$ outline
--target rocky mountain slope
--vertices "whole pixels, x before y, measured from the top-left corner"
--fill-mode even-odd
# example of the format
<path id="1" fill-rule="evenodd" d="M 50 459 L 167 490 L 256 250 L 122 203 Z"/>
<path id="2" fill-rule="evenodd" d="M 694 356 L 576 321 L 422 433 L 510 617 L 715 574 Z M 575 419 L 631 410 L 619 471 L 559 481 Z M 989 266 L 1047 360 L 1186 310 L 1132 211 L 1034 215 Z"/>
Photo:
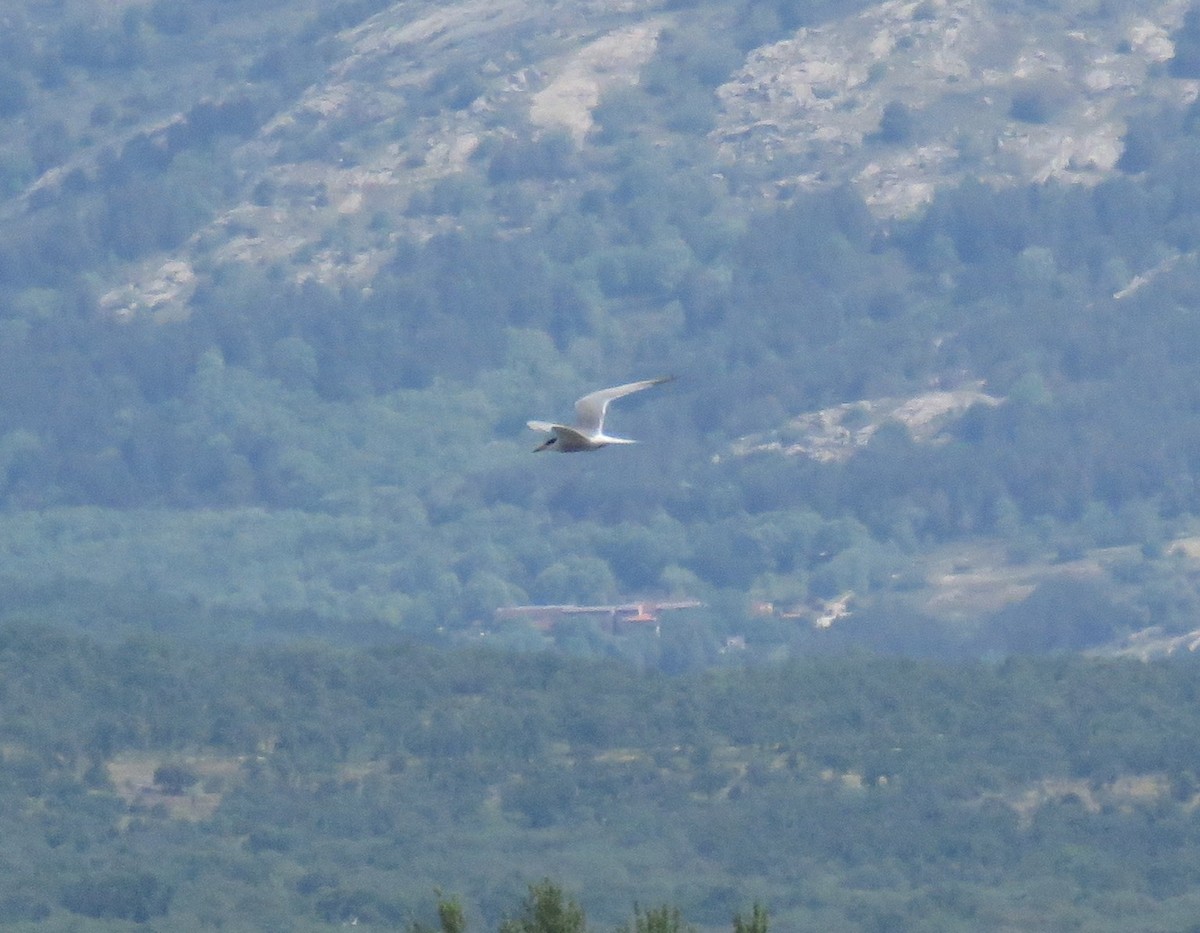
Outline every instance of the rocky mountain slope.
<path id="1" fill-rule="evenodd" d="M 452 185 L 486 191 L 492 182 L 487 168 L 505 144 L 552 145 L 574 149 L 573 173 L 523 185 L 540 210 L 550 210 L 562 189 L 605 166 L 588 158 L 601 144 L 594 114 L 601 102 L 645 81 L 665 51 L 689 42 L 711 90 L 694 106 L 710 109 L 700 121 L 638 127 L 650 141 L 687 137 L 695 158 L 709 160 L 726 182 L 732 212 L 740 199 L 785 197 L 794 189 L 853 184 L 882 215 L 903 215 L 916 209 L 939 187 L 972 177 L 994 184 L 1055 177 L 1088 184 L 1115 170 L 1129 115 L 1162 102 L 1192 99 L 1197 82 L 1170 78 L 1165 68 L 1187 6 L 1184 0 L 1145 0 L 1119 5 L 1073 2 L 1043 4 L 974 0 L 892 0 L 771 36 L 771 40 L 733 55 L 715 42 L 730 25 L 721 9 L 656 2 L 482 3 L 392 3 L 324 37 L 327 60 L 271 109 L 228 156 L 237 180 L 219 210 L 178 247 L 109 274 L 102 305 L 111 313 L 187 314 L 190 295 L 215 266 L 233 261 L 280 265 L 288 277 L 365 285 L 399 242 L 461 221 L 437 201 Z M 121 135 L 146 134 L 161 145 L 199 100 L 224 101 L 245 93 L 244 85 L 213 68 L 193 84 L 175 88 L 176 112 L 125 118 Z M 50 165 L 31 184 L 9 196 L 8 217 L 40 190 L 54 187 L 89 154 L 86 146 L 67 163 Z M 94 131 L 93 159 L 115 137 Z M 51 106 L 56 98 L 48 94 L 34 106 Z"/>
<path id="2" fill-rule="evenodd" d="M 1175 54 L 1170 34 L 1181 23 L 1187 4 L 1176 1 L 1121 5 L 992 3 L 974 0 L 893 0 L 752 51 L 744 64 L 718 92 L 722 113 L 714 138 L 725 160 L 765 164 L 770 187 L 854 183 L 881 214 L 906 214 L 927 200 L 936 188 L 971 176 L 995 184 L 1054 178 L 1090 183 L 1115 169 L 1128 115 L 1162 100 L 1194 99 L 1196 83 L 1164 79 L 1163 65 Z"/>
<path id="3" fill-rule="evenodd" d="M 1183 1 L 1019 3 L 995 0 L 583 3 L 200 0 L 183 10 L 168 1 L 62 0 L 1 14 L 0 123 L 0 347 L 11 361 L 1 383 L 0 486 L 9 498 L 10 574 L 46 567 L 46 552 L 88 580 L 136 570 L 137 586 L 251 606 L 381 618 L 431 630 L 449 620 L 463 631 L 504 604 L 629 601 L 645 592 L 693 597 L 704 586 L 737 604 L 864 596 L 848 614 L 867 617 L 871 590 L 930 611 L 922 551 L 988 537 L 1001 557 L 941 576 L 986 595 L 951 615 L 987 614 L 1049 580 L 1041 611 L 1053 614 L 1095 580 L 1037 576 L 1029 566 L 1125 546 L 1092 595 L 1180 584 L 1183 595 L 1153 607 L 1175 637 L 1200 590 L 1195 568 L 1163 552 L 1196 513 L 1192 333 L 1197 245 L 1191 152 L 1199 67 L 1178 68 L 1179 44 L 1200 61 L 1200 20 Z M 604 475 L 605 459 L 531 470 L 523 420 L 619 369 L 659 371 L 681 375 L 673 403 L 627 411 L 632 436 L 681 440 L 634 450 L 635 479 Z M 1163 128 L 1173 150 L 1140 172 L 1128 153 Z M 62 519 L 85 527 L 78 552 L 38 512 L 91 507 Z M 556 535 L 566 514 L 592 526 L 532 553 L 528 528 Z M 1013 188 L 1013 231 L 999 230 L 1010 205 L 969 182 Z M 1107 629 L 1122 634 L 1143 615 L 1112 612 Z M 187 575 L 204 551 L 225 554 L 225 563 Z M 303 557 L 313 527 L 329 564 Z M 604 496 L 579 497 L 580 476 Z M 944 192 L 924 223 L 920 206 Z"/>

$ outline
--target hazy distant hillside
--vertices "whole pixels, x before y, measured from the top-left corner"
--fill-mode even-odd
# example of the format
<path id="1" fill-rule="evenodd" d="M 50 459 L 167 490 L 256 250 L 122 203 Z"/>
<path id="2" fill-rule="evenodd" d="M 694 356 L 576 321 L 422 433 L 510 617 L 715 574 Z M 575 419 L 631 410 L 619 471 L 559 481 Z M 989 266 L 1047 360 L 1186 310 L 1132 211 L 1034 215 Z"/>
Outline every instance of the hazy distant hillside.
<path id="1" fill-rule="evenodd" d="M 771 930 L 1182 929 L 1198 915 L 1197 622 L 1200 606 L 1200 2 L 1064 0 L 555 0 L 11 0 L 0 7 L 0 823 L 0 922 L 15 929 L 408 928 L 435 916 L 437 891 L 461 898 L 472 931 L 512 918 L 526 883 L 550 875 L 585 905 L 596 930 L 629 921 L 632 905 L 676 904 L 703 933 L 715 933 L 756 900 L 771 908 Z M 614 403 L 608 427 L 641 443 L 571 457 L 535 452 L 527 420 L 569 418 L 573 399 L 602 386 L 671 373 L 679 378 Z"/>
<path id="2" fill-rule="evenodd" d="M 369 620 L 423 635 L 622 653 L 672 669 L 867 643 L 902 650 L 973 652 L 1094 648 L 1161 625 L 1168 643 L 1191 628 L 1199 577 L 1187 543 L 1200 507 L 1196 397 L 1200 14 L 1181 3 L 788 2 L 486 4 L 216 0 L 107 4 L 70 0 L 4 12 L 0 101 L 0 574 L 62 609 L 100 586 L 149 600 L 126 617 L 177 612 L 201 626 L 232 612 L 330 627 Z M 588 388 L 670 371 L 682 378 L 614 413 L 642 446 L 580 458 L 531 458 L 526 418 L 559 417 Z M 670 599 L 704 603 L 685 624 L 624 636 L 587 621 L 552 632 L 492 625 L 496 608 L 527 604 L 608 604 Z M 944 612 L 946 579 L 983 581 Z M 837 457 L 796 456 L 833 443 Z M 950 400 L 925 421 L 928 399 Z"/>
<path id="3" fill-rule="evenodd" d="M 6 102 L 8 217 L 13 224 L 41 199 L 79 196 L 110 172 L 151 173 L 218 138 L 219 179 L 180 178 L 191 195 L 153 241 L 115 249 L 133 260 L 103 272 L 101 306 L 110 311 L 185 312 L 193 291 L 227 263 L 270 264 L 290 279 L 367 284 L 400 242 L 460 225 L 464 208 L 504 227 L 528 223 L 523 214 L 562 211 L 573 187 L 611 183 L 616 137 L 635 136 L 656 147 L 681 147 L 690 171 L 710 167 L 724 181 L 722 214 L 741 215 L 759 199 L 851 182 L 875 209 L 908 214 L 940 188 L 970 178 L 1007 185 L 1054 178 L 1090 184 L 1115 171 L 1128 121 L 1155 107 L 1191 101 L 1197 86 L 1168 72 L 1186 2 L 1136 2 L 1108 12 L 1086 3 L 1034 4 L 955 1 L 749 5 L 707 3 L 386 3 L 380 0 L 293 4 L 200 3 L 181 13 L 165 2 L 104 5 L 75 0 L 66 19 L 36 6 L 12 15 Z"/>
<path id="4" fill-rule="evenodd" d="M 941 188 L 971 178 L 1002 186 L 1051 180 L 1092 185 L 1113 172 L 1123 151 L 1127 121 L 1149 108 L 1192 101 L 1196 85 L 1168 78 L 1168 64 L 1176 54 L 1171 35 L 1181 25 L 1187 3 L 1131 3 L 1108 9 L 1088 3 L 990 3 L 979 0 L 880 3 L 750 51 L 745 62 L 717 92 L 722 106 L 715 135 L 725 160 L 739 167 L 756 166 L 763 192 L 779 191 L 784 186 L 817 187 L 852 182 L 878 212 L 908 215 Z"/>
<path id="5" fill-rule="evenodd" d="M 732 917 L 756 901 L 770 910 L 770 931 L 894 929 L 999 931 L 1074 927 L 1102 933 L 1188 929 L 1200 904 L 1200 789 L 1194 766 L 1200 743 L 1195 660 L 1149 664 L 1060 658 L 945 664 L 857 655 L 671 678 L 604 661 L 435 649 L 406 642 L 355 652 L 322 645 L 202 646 L 141 636 L 115 643 L 9 624 L 0 628 L 0 660 L 5 696 L 0 767 L 0 925 L 17 930 L 253 929 L 323 931 L 334 929 L 430 930 L 435 894 L 461 900 L 471 932 L 508 931 L 526 885 L 550 876 L 586 907 L 589 931 L 627 930 L 633 905 L 673 904 L 699 933 L 730 933 Z M 550 922 L 516 929 L 572 930 Z"/>

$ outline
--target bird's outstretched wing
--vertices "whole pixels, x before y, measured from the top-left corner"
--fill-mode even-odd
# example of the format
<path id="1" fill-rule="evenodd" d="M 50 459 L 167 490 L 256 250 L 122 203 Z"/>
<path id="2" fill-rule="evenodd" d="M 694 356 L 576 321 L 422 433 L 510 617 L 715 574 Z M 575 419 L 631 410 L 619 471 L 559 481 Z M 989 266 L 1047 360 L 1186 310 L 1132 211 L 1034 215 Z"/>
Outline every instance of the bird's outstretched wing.
<path id="1" fill-rule="evenodd" d="M 531 429 L 535 431 L 545 432 L 549 433 L 553 432 L 558 425 L 552 423 L 541 421 L 532 420 L 527 422 L 527 426 Z"/>
<path id="2" fill-rule="evenodd" d="M 586 434 L 598 434 L 602 432 L 603 422 L 608 405 L 613 400 L 624 396 L 674 379 L 674 376 L 665 376 L 652 379 L 644 380 L 599 390 L 584 396 L 575 403 L 578 430 Z"/>

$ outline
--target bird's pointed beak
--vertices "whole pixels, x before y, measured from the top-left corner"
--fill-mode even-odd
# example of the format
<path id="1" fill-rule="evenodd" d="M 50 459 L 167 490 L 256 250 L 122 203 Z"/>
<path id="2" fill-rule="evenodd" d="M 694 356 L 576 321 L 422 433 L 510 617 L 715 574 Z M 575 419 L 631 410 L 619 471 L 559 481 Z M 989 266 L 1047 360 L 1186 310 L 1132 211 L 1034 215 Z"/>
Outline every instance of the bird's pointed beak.
<path id="1" fill-rule="evenodd" d="M 533 449 L 533 452 L 539 452 L 547 450 L 555 442 L 555 438 L 551 437 Z"/>

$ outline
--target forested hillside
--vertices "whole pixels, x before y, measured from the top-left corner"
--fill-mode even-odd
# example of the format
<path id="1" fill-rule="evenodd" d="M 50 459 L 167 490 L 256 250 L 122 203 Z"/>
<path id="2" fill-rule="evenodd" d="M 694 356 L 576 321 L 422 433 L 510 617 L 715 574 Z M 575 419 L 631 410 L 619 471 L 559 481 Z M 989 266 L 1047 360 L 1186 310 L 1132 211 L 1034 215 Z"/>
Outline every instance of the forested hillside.
<path id="1" fill-rule="evenodd" d="M 436 894 L 459 900 L 471 931 L 486 931 L 517 915 L 528 885 L 548 876 L 587 912 L 589 929 L 611 931 L 642 907 L 667 904 L 704 932 L 722 930 L 757 902 L 769 908 L 772 930 L 983 930 L 1068 928 L 1118 931 L 1184 929 L 1196 916 L 1200 844 L 1197 822 L 1197 669 L 1192 660 L 1158 662 L 1015 659 L 996 666 L 845 657 L 673 678 L 618 663 L 396 645 L 350 651 L 314 645 L 213 649 L 142 637 L 107 645 L 40 627 L 0 629 L 0 821 L 0 922 L 8 928 L 127 930 L 146 920 L 157 928 L 321 929 L 352 922 L 386 930 L 436 922 Z"/>
<path id="2" fill-rule="evenodd" d="M 1195 923 L 1200 860 L 1196 644 L 1200 589 L 1200 7 L 1175 0 L 887 0 L 575 0 L 545 5 L 516 0 L 23 0 L 0 9 L 0 918 L 6 929 L 400 929 L 514 933 L 543 900 L 579 929 L 659 933 L 774 930 L 1175 930 Z M 535 453 L 527 419 L 562 420 L 585 391 L 662 374 L 678 379 L 614 404 L 609 427 L 639 444 L 569 457 Z"/>
<path id="3" fill-rule="evenodd" d="M 1083 24 L 1145 75 L 1145 89 L 1109 88 L 1105 107 L 1126 117 L 1119 161 L 1085 179 L 995 180 L 987 152 L 967 146 L 925 206 L 901 216 L 877 212 L 854 178 L 823 186 L 783 159 L 773 188 L 761 162 L 723 149 L 739 63 L 763 44 L 874 19 L 868 4 L 674 4 L 641 11 L 563 7 L 543 40 L 533 11 L 515 3 L 482 22 L 456 7 L 341 2 L 271 7 L 239 2 L 127 4 L 116 11 L 73 0 L 64 19 L 33 3 L 9 14 L 3 84 L 5 194 L 0 227 L 0 566 L 20 604 L 51 592 L 58 605 L 132 599 L 190 607 L 190 619 L 288 615 L 328 634 L 374 623 L 425 637 L 473 638 L 501 606 L 685 598 L 706 604 L 659 639 L 619 638 L 585 622 L 548 636 L 585 653 L 616 652 L 677 669 L 718 662 L 729 637 L 774 657 L 857 641 L 917 651 L 984 653 L 1109 645 L 1152 624 L 1170 633 L 1193 628 L 1196 570 L 1186 546 L 1196 512 L 1196 110 L 1189 100 L 1200 17 L 1151 5 L 1107 16 L 1064 6 L 1038 14 Z M 642 445 L 581 458 L 532 458 L 527 417 L 561 417 L 590 388 L 666 372 L 681 377 L 667 389 L 623 403 L 614 416 Z M 982 386 L 990 399 L 924 433 L 894 417 L 871 422 L 869 403 Z M 1026 75 L 1001 121 L 1006 140 L 1059 127 L 1069 90 Z M 857 142 L 864 154 L 915 151 L 953 115 L 913 100 Z M 925 4 L 890 19 L 895 56 L 876 60 L 873 81 L 897 74 L 905 34 L 922 50 L 942 14 L 1021 22 L 987 6 Z M 807 457 L 790 418 L 862 400 L 836 428 L 856 440 L 847 457 Z M 949 553 L 979 578 L 1020 578 L 997 599 L 967 599 L 949 614 L 936 570 Z M 853 625 L 822 640 L 810 622 L 845 599 Z M 548 638 L 516 624 L 490 635 L 526 647 Z M 778 438 L 740 456 L 739 437 Z M 753 604 L 773 603 L 788 618 L 753 616 Z"/>

